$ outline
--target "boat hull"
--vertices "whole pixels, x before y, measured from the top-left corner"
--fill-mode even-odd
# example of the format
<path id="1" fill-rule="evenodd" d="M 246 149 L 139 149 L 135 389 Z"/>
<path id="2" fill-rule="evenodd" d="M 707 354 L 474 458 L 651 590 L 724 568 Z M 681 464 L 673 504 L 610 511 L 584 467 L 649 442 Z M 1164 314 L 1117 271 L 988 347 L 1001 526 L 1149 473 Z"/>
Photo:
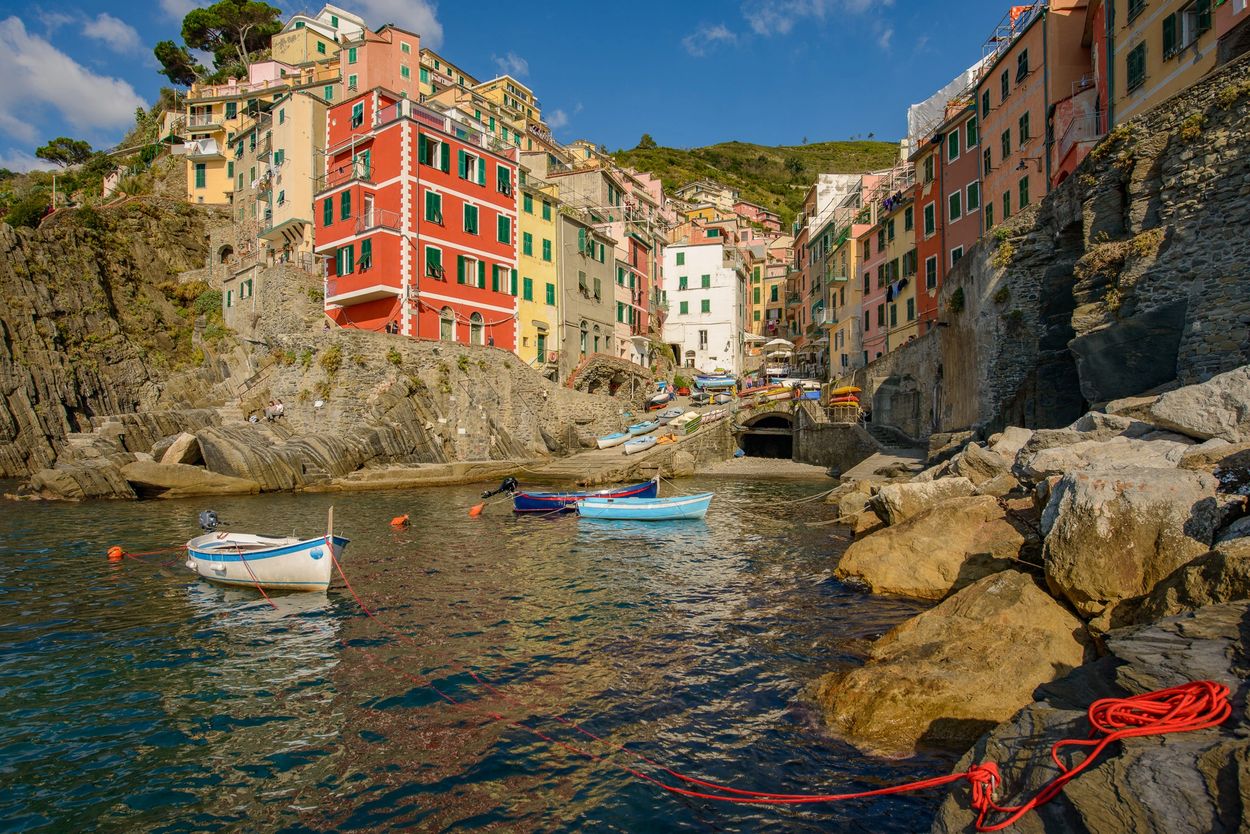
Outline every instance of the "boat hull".
<path id="1" fill-rule="evenodd" d="M 620 445 L 630 438 L 630 434 L 626 432 L 600 437 L 597 440 L 598 449 L 605 449 L 614 447 Z"/>
<path id="2" fill-rule="evenodd" d="M 333 560 L 340 557 L 349 540 L 338 536 L 324 536 L 304 540 L 229 533 L 210 533 L 188 541 L 186 566 L 203 578 L 219 584 L 265 588 L 274 590 L 323 591 L 328 588 L 333 570 Z"/>
<path id="3" fill-rule="evenodd" d="M 587 492 L 547 493 L 532 493 L 518 492 L 513 495 L 514 511 L 518 513 L 549 513 L 564 510 L 575 510 L 577 500 L 596 497 L 623 497 L 654 498 L 658 493 L 658 481 L 653 480 L 646 482 L 618 488 Z"/>
<path id="4" fill-rule="evenodd" d="M 706 516 L 713 493 L 703 493 L 694 495 L 671 498 L 637 499 L 590 498 L 579 501 L 577 507 L 579 514 L 586 518 L 609 520 L 650 521 L 663 521 L 700 519 Z"/>
<path id="5" fill-rule="evenodd" d="M 629 455 L 643 452 L 655 446 L 658 440 L 653 436 L 645 436 L 632 439 L 624 444 L 624 454 Z"/>
<path id="6" fill-rule="evenodd" d="M 647 434 L 656 430 L 660 425 L 659 420 L 655 420 L 632 425 L 628 427 L 628 433 L 633 437 L 637 437 Z"/>

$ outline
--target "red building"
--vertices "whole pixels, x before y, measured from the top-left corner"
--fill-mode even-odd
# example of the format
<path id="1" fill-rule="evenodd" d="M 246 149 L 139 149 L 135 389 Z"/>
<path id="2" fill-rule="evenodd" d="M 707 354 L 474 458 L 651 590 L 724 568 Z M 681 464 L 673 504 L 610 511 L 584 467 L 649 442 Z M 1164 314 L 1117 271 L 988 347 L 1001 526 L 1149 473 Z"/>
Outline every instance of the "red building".
<path id="1" fill-rule="evenodd" d="M 431 110 L 396 92 L 377 87 L 345 99 L 328 112 L 326 173 L 315 196 L 316 252 L 329 258 L 325 303 L 327 314 L 342 326 L 394 332 L 416 338 L 451 340 L 514 349 L 517 339 L 516 306 L 516 150 L 493 150 L 494 142 L 473 120 Z"/>

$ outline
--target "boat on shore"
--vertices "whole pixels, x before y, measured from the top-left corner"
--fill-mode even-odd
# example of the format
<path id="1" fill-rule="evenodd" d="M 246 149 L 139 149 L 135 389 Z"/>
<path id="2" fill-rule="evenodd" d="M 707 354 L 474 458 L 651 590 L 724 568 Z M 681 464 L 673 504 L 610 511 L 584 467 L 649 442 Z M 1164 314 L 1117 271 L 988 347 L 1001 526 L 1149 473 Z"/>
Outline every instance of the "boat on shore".
<path id="1" fill-rule="evenodd" d="M 653 447 L 657 444 L 657 438 L 651 435 L 635 437 L 623 443 L 624 454 L 629 455 L 639 453 L 647 450 Z"/>
<path id="2" fill-rule="evenodd" d="M 605 449 L 620 445 L 626 441 L 631 435 L 627 432 L 618 432 L 597 438 L 597 445 L 599 449 Z"/>
<path id="3" fill-rule="evenodd" d="M 513 508 L 515 513 L 548 513 L 576 509 L 576 502 L 581 499 L 603 497 L 621 497 L 652 498 L 658 495 L 658 481 L 654 479 L 646 482 L 592 491 L 554 492 L 513 492 Z"/>
<path id="4" fill-rule="evenodd" d="M 657 521 L 700 519 L 705 517 L 714 494 L 709 492 L 691 495 L 666 498 L 588 498 L 577 502 L 577 509 L 580 516 L 593 519 L 612 520 Z"/>
<path id="5" fill-rule="evenodd" d="M 715 423 L 728 417 L 729 413 L 728 409 L 721 408 L 708 411 L 702 415 L 702 425 L 709 425 Z"/>
<path id="6" fill-rule="evenodd" d="M 186 566 L 204 579 L 224 585 L 245 586 L 273 590 L 308 591 L 325 591 L 330 583 L 334 560 L 340 557 L 349 542 L 348 538 L 332 535 L 332 509 L 326 533 L 312 538 L 270 536 L 211 530 L 188 541 Z"/>
<path id="7" fill-rule="evenodd" d="M 713 398 L 713 402 L 717 404 L 725 404 L 734 401 L 734 395 L 727 393 L 718 393 Z"/>
<path id="8" fill-rule="evenodd" d="M 680 416 L 684 413 L 684 409 L 680 408 L 670 408 L 663 411 L 655 417 L 661 426 L 668 425 L 674 419 Z"/>
<path id="9" fill-rule="evenodd" d="M 660 425 L 659 420 L 645 421 L 628 426 L 627 431 L 632 437 L 636 437 L 647 434 L 656 430 Z"/>
<path id="10" fill-rule="evenodd" d="M 700 412 L 694 411 L 688 411 L 679 417 L 673 420 L 669 424 L 673 432 L 679 435 L 691 435 L 700 427 L 703 416 Z"/>

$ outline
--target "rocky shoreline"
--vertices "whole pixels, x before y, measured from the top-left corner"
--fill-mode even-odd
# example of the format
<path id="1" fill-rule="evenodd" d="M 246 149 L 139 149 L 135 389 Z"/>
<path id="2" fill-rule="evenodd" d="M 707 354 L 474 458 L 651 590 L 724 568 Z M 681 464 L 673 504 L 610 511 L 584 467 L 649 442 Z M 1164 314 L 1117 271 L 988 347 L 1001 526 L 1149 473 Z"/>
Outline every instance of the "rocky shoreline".
<path id="1" fill-rule="evenodd" d="M 1014 804 L 1058 773 L 1048 753 L 1054 739 L 1086 735 L 1085 708 L 1098 697 L 1141 693 L 1201 678 L 1226 683 L 1234 693 L 1234 717 L 1217 729 L 1126 742 L 1068 786 L 1066 793 L 1011 829 L 1022 831 L 1244 831 L 1246 785 L 1250 783 L 1250 720 L 1246 715 L 1245 678 L 1250 659 L 1250 530 L 1250 370 L 1248 366 L 1160 394 L 1110 402 L 1065 428 L 1033 430 L 1012 427 L 980 441 L 971 435 L 934 437 L 925 469 L 915 474 L 844 483 L 827 498 L 854 536 L 834 575 L 869 592 L 936 601 L 934 606 L 873 642 L 862 665 L 832 671 L 808 688 L 834 734 L 870 752 L 899 757 L 929 746 L 968 751 L 959 769 L 976 762 L 996 761 L 1006 778 L 996 801 Z M 934 832 L 970 831 L 973 819 L 965 786 L 953 790 L 933 826 Z"/>

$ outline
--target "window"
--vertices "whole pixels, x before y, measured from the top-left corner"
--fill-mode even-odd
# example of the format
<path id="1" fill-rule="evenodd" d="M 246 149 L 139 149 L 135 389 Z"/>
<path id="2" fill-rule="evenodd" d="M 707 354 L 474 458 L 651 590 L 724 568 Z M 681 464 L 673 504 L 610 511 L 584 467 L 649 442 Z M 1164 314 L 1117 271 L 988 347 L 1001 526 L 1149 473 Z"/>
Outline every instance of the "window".
<path id="1" fill-rule="evenodd" d="M 679 266 L 685 265 L 685 252 L 677 252 L 676 255 L 676 265 Z"/>
<path id="2" fill-rule="evenodd" d="M 885 231 L 883 227 L 877 231 L 877 249 L 878 253 L 884 251 L 885 247 Z"/>
<path id="3" fill-rule="evenodd" d="M 708 345 L 708 330 L 698 330 L 699 350 L 706 350 Z"/>
<path id="4" fill-rule="evenodd" d="M 547 200 L 543 200 L 542 207 L 542 220 L 551 220 L 551 214 L 552 204 Z"/>
<path id="5" fill-rule="evenodd" d="M 898 308 L 896 303 L 891 303 L 889 306 L 889 326 L 892 328 L 897 326 L 897 316 Z"/>
<path id="6" fill-rule="evenodd" d="M 475 182 L 479 185 L 485 185 L 485 160 L 459 149 L 458 154 L 458 173 L 460 178 L 471 182 Z"/>
<path id="7" fill-rule="evenodd" d="M 1028 49 L 1023 49 L 1017 58 L 1016 84 L 1018 84 L 1026 78 L 1029 73 L 1029 62 Z"/>
<path id="8" fill-rule="evenodd" d="M 1128 53 L 1126 61 L 1127 79 L 1127 92 L 1132 92 L 1143 85 L 1146 77 L 1146 64 L 1145 57 L 1146 45 L 1141 42 Z"/>
<path id="9" fill-rule="evenodd" d="M 1026 144 L 1030 137 L 1030 114 L 1027 111 L 1018 118 L 1018 127 L 1019 139 L 1018 146 L 1022 146 Z"/>
<path id="10" fill-rule="evenodd" d="M 914 227 L 914 207 L 909 206 L 904 209 L 904 231 L 911 231 Z"/>
<path id="11" fill-rule="evenodd" d="M 902 255 L 902 276 L 909 277 L 916 274 L 918 257 L 916 249 L 912 249 Z"/>
<path id="12" fill-rule="evenodd" d="M 925 262 L 925 268 L 926 288 L 929 290 L 936 290 L 938 281 L 938 260 L 936 256 L 929 256 Z"/>
<path id="13" fill-rule="evenodd" d="M 990 148 L 986 148 L 983 152 L 983 159 L 982 174 L 988 174 L 992 169 L 992 156 Z"/>
<path id="14" fill-rule="evenodd" d="M 457 256 L 457 264 L 458 268 L 457 277 L 458 283 L 485 289 L 485 262 L 467 256 Z"/>
<path id="15" fill-rule="evenodd" d="M 885 304 L 883 303 L 877 305 L 877 327 L 884 327 L 886 322 L 885 308 Z"/>
<path id="16" fill-rule="evenodd" d="M 542 242 L 542 259 L 548 262 L 552 262 L 552 242 L 548 239 L 544 238 Z"/>
<path id="17" fill-rule="evenodd" d="M 779 289 L 778 285 L 773 285 L 770 289 L 770 295 L 769 299 L 770 303 L 775 303 L 779 301 L 778 294 Z"/>
<path id="18" fill-rule="evenodd" d="M 484 345 L 484 322 L 482 314 L 478 312 L 473 312 L 470 317 L 470 344 L 477 345 Z"/>
<path id="19" fill-rule="evenodd" d="M 1165 59 L 1171 57 L 1177 50 L 1178 45 L 1177 30 L 1177 18 L 1175 13 L 1164 18 L 1162 22 L 1162 44 L 1163 56 Z"/>
<path id="20" fill-rule="evenodd" d="M 1146 0 L 1128 0 L 1128 13 L 1127 17 L 1128 21 L 1132 21 L 1136 17 L 1143 11 L 1146 5 Z"/>
<path id="21" fill-rule="evenodd" d="M 421 66 L 419 74 L 420 82 L 423 83 L 429 83 L 429 73 L 427 68 Z"/>
<path id="22" fill-rule="evenodd" d="M 349 191 L 344 191 L 340 193 L 340 214 L 339 219 L 344 220 L 349 219 L 351 215 L 351 195 Z"/>
<path id="23" fill-rule="evenodd" d="M 337 29 L 339 26 L 339 18 L 335 15 L 331 15 L 331 27 Z"/>
<path id="24" fill-rule="evenodd" d="M 1001 73 L 1000 80 L 1000 84 L 1001 100 L 1005 102 L 1009 94 L 1010 87 L 1009 84 L 1009 72 L 1005 70 Z"/>
<path id="25" fill-rule="evenodd" d="M 587 351 L 588 331 L 587 323 L 583 321 L 580 326 L 580 338 L 579 345 L 581 354 L 585 355 Z"/>
<path id="26" fill-rule="evenodd" d="M 936 215 L 934 203 L 930 203 L 925 206 L 923 211 L 924 219 L 924 233 L 926 237 L 933 236 L 936 232 Z"/>
<path id="27" fill-rule="evenodd" d="M 234 175 L 234 161 L 228 161 L 227 168 L 227 176 L 233 179 Z"/>
<path id="28" fill-rule="evenodd" d="M 974 114 L 965 125 L 965 147 L 970 148 L 974 147 L 979 143 L 978 120 Z"/>
<path id="29" fill-rule="evenodd" d="M 1006 130 L 1002 132 L 1000 139 L 1001 151 L 1001 158 L 1005 163 L 1011 153 L 1010 149 L 1011 145 L 1010 140 L 1010 130 Z"/>
<path id="30" fill-rule="evenodd" d="M 527 213 L 533 214 L 533 199 L 531 194 L 527 193 L 523 195 L 522 206 L 523 210 Z"/>
<path id="31" fill-rule="evenodd" d="M 887 221 L 886 227 L 888 240 L 892 242 L 895 238 L 895 220 L 892 218 Z"/>
<path id="32" fill-rule="evenodd" d="M 688 276 L 678 276 L 678 289 L 679 291 L 688 289 Z"/>
<path id="33" fill-rule="evenodd" d="M 405 64 L 400 66 L 400 73 L 401 77 L 406 79 L 410 78 L 410 70 L 409 66 Z"/>
<path id="34" fill-rule="evenodd" d="M 347 50 L 348 58 L 348 63 L 353 64 L 357 63 L 358 52 L 357 48 L 354 47 Z"/>
<path id="35" fill-rule="evenodd" d="M 326 44 L 319 40 L 316 44 L 316 49 L 317 53 L 322 55 L 326 54 Z"/>
<path id="36" fill-rule="evenodd" d="M 865 310 L 863 314 L 864 318 L 864 322 L 863 326 L 865 333 L 871 329 L 870 322 L 870 312 Z"/>
<path id="37" fill-rule="evenodd" d="M 285 204 L 285 190 L 279 190 L 277 198 L 277 204 L 280 206 Z"/>
<path id="38" fill-rule="evenodd" d="M 425 219 L 439 225 L 443 225 L 442 200 L 442 195 L 436 192 L 426 190 L 425 199 Z"/>
<path id="39" fill-rule="evenodd" d="M 410 54 L 411 48 L 410 44 L 406 42 L 401 42 L 401 52 L 404 54 Z"/>
<path id="40" fill-rule="evenodd" d="M 330 226 L 333 221 L 333 197 L 327 198 L 323 201 L 323 226 Z"/>
<path id="41" fill-rule="evenodd" d="M 707 289 L 711 287 L 711 276 L 706 274 L 701 276 L 701 288 Z"/>
<path id="42" fill-rule="evenodd" d="M 533 238 L 532 234 L 528 232 L 524 232 L 522 235 L 522 253 L 529 256 L 533 256 Z"/>
<path id="43" fill-rule="evenodd" d="M 522 298 L 526 301 L 533 301 L 533 280 L 527 276 L 522 279 Z"/>
<path id="44" fill-rule="evenodd" d="M 331 101 L 333 98 L 333 85 L 328 85 L 324 87 L 323 94 L 323 98 L 327 101 Z"/>
<path id="45" fill-rule="evenodd" d="M 354 271 L 354 246 L 349 245 L 339 248 L 336 252 L 336 275 L 340 276 L 350 274 Z"/>
<path id="46" fill-rule="evenodd" d="M 959 219 L 962 215 L 962 192 L 958 190 L 948 195 L 948 222 L 953 222 Z"/>
<path id="47" fill-rule="evenodd" d="M 761 302 L 761 287 L 753 287 L 753 304 L 758 306 Z"/>
<path id="48" fill-rule="evenodd" d="M 547 306 L 556 306 L 556 286 L 552 283 L 546 283 L 546 295 L 545 297 Z"/>
<path id="49" fill-rule="evenodd" d="M 979 182 L 973 182 L 968 185 L 966 189 L 965 210 L 965 214 L 978 210 L 980 206 Z"/>
<path id="50" fill-rule="evenodd" d="M 925 158 L 923 169 L 924 182 L 928 183 L 934 181 L 935 177 L 934 155 L 930 155 Z"/>
<path id="51" fill-rule="evenodd" d="M 990 93 L 988 89 L 982 92 L 981 107 L 981 115 L 983 119 L 990 111 Z"/>
<path id="52" fill-rule="evenodd" d="M 511 225 L 510 218 L 505 215 L 501 214 L 497 216 L 497 239 L 499 243 L 512 244 Z"/>
<path id="53" fill-rule="evenodd" d="M 206 187 L 206 163 L 195 163 L 195 187 L 201 189 Z"/>
<path id="54" fill-rule="evenodd" d="M 350 74 L 348 77 L 348 83 L 349 89 L 355 90 L 358 86 L 358 76 L 355 74 Z"/>
<path id="55" fill-rule="evenodd" d="M 1029 178 L 1026 176 L 1019 180 L 1018 186 L 1019 202 L 1019 208 L 1024 209 L 1029 203 Z"/>
<path id="56" fill-rule="evenodd" d="M 442 253 L 440 249 L 430 246 L 426 246 L 425 271 L 426 275 L 441 280 L 445 280 L 445 276 L 442 263 Z"/>
<path id="57" fill-rule="evenodd" d="M 372 267 L 372 240 L 367 238 L 361 240 L 360 258 L 358 262 L 359 268 L 362 272 Z"/>
<path id="58" fill-rule="evenodd" d="M 963 246 L 957 246 L 952 249 L 950 255 L 951 261 L 951 265 L 953 268 L 963 256 Z"/>
<path id="59" fill-rule="evenodd" d="M 578 228 L 578 236 L 577 249 L 579 253 L 586 254 L 587 252 L 587 234 L 585 229 Z M 593 241 L 590 245 L 593 246 Z"/>
<path id="60" fill-rule="evenodd" d="M 915 298 L 908 298 L 906 301 L 906 321 L 912 321 L 915 319 Z"/>
<path id="61" fill-rule="evenodd" d="M 679 314 L 684 315 L 688 314 L 689 301 L 679 301 Z"/>
<path id="62" fill-rule="evenodd" d="M 947 161 L 952 162 L 958 158 L 960 154 L 960 135 L 958 130 L 952 130 L 947 137 Z"/>
<path id="63" fill-rule="evenodd" d="M 720 237 L 721 231 L 719 228 L 710 228 L 706 230 L 707 236 L 708 238 Z"/>
<path id="64" fill-rule="evenodd" d="M 1011 212 L 1011 197 L 1010 192 L 1003 192 L 1001 200 L 1002 206 L 1003 220 L 1009 219 Z"/>
<path id="65" fill-rule="evenodd" d="M 236 118 L 237 114 L 237 102 L 225 102 L 225 118 L 228 120 Z"/>
<path id="66" fill-rule="evenodd" d="M 986 204 L 984 214 L 984 224 L 987 231 L 992 227 L 994 222 L 993 213 L 994 207 L 992 202 Z"/>
<path id="67" fill-rule="evenodd" d="M 512 184 L 511 173 L 507 167 L 500 165 L 497 168 L 497 192 L 508 195 L 512 194 Z"/>

